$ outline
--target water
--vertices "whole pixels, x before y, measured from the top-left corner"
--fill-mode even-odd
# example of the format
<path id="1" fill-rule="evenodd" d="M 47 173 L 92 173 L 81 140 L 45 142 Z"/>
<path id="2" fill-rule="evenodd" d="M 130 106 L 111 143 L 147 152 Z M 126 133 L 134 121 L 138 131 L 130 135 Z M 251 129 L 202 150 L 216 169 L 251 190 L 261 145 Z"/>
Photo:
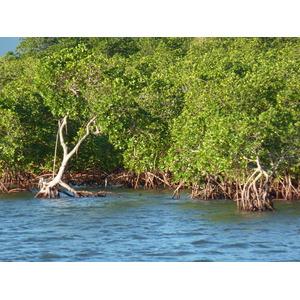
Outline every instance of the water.
<path id="1" fill-rule="evenodd" d="M 179 199 L 171 199 L 171 192 L 161 191 L 142 191 L 118 190 L 124 197 L 120 198 L 113 195 L 96 198 L 68 198 L 52 200 L 35 199 L 32 193 L 20 193 L 12 195 L 0 195 L 0 261 L 17 261 L 39 262 L 50 261 L 77 262 L 81 261 L 102 262 L 169 262 L 195 262 L 214 261 L 219 262 L 252 261 L 300 261 L 300 202 L 275 202 L 276 211 L 268 213 L 244 213 L 237 211 L 235 203 L 230 201 L 200 201 L 185 199 L 184 195 Z"/>

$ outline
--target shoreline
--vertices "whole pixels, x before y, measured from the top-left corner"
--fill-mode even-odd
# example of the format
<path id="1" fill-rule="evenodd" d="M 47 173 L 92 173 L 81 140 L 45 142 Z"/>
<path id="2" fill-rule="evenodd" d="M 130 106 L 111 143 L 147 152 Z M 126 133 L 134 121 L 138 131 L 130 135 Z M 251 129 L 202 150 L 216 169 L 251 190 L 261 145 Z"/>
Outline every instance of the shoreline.
<path id="1" fill-rule="evenodd" d="M 188 198 L 203 200 L 207 200 L 224 199 L 236 201 L 239 199 L 240 193 L 242 186 L 240 183 L 232 181 L 222 181 L 218 178 L 213 182 L 207 182 L 203 181 L 201 185 L 186 182 L 182 181 L 176 182 L 173 175 L 170 171 L 166 172 L 156 172 L 154 173 L 147 171 L 141 174 L 136 174 L 131 171 L 118 169 L 110 173 L 93 170 L 89 171 L 80 171 L 66 172 L 63 177 L 64 182 L 73 187 L 82 188 L 96 187 L 102 189 L 117 188 L 126 188 L 136 190 L 155 190 L 160 189 L 173 191 L 173 198 L 179 198 L 181 190 L 189 193 Z M 40 188 L 38 186 L 40 178 L 49 179 L 53 178 L 53 172 L 46 169 L 37 174 L 30 172 L 5 173 L 0 179 L 0 193 L 5 194 L 17 193 L 17 192 L 37 190 Z M 296 201 L 300 200 L 300 180 L 294 179 L 292 185 L 286 185 L 286 178 L 278 178 L 272 185 L 271 193 L 272 201 Z"/>

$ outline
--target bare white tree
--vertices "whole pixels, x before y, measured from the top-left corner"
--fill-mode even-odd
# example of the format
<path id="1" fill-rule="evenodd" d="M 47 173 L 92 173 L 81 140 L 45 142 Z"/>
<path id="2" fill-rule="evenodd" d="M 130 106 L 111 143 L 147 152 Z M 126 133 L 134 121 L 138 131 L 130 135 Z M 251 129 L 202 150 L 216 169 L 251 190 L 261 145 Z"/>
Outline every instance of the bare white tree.
<path id="1" fill-rule="evenodd" d="M 95 122 L 96 117 L 91 118 L 88 122 L 85 127 L 86 131 L 84 135 L 79 139 L 77 143 L 72 150 L 68 153 L 68 148 L 66 144 L 64 139 L 63 130 L 67 125 L 67 121 L 68 115 L 59 121 L 59 126 L 58 131 L 60 143 L 63 149 L 63 159 L 61 165 L 57 174 L 51 181 L 47 181 L 43 178 L 41 178 L 39 184 L 40 190 L 35 197 L 38 198 L 59 198 L 59 192 L 58 188 L 59 186 L 65 189 L 64 193 L 68 194 L 68 190 L 72 196 L 81 196 L 82 192 L 74 190 L 67 184 L 62 181 L 62 177 L 65 171 L 67 165 L 72 156 L 77 152 L 80 146 L 87 137 L 91 134 L 99 135 L 103 133 L 99 130 L 97 126 L 95 132 L 91 131 L 91 125 L 96 123 Z"/>

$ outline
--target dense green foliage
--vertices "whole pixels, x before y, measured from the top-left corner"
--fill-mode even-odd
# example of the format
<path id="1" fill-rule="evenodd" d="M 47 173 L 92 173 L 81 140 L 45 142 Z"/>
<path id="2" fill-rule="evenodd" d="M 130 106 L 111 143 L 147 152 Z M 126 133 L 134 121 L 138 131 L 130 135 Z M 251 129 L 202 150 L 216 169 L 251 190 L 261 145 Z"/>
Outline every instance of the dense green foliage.
<path id="1" fill-rule="evenodd" d="M 200 181 L 206 174 L 221 174 L 230 178 L 242 178 L 248 174 L 250 160 L 258 157 L 264 166 L 271 168 L 278 167 L 279 174 L 299 174 L 300 122 L 300 78 L 299 74 L 300 56 L 300 38 L 25 38 L 21 42 L 15 54 L 6 55 L 0 59 L 0 164 L 1 172 L 7 168 L 34 171 L 52 167 L 58 120 L 69 113 L 68 144 L 75 143 L 85 122 L 93 115 L 97 115 L 97 122 L 105 134 L 87 139 L 80 149 L 78 157 L 73 159 L 70 167 L 74 170 L 94 169 L 109 172 L 118 168 L 125 168 L 136 173 L 172 170 L 175 179 L 192 183 Z"/>

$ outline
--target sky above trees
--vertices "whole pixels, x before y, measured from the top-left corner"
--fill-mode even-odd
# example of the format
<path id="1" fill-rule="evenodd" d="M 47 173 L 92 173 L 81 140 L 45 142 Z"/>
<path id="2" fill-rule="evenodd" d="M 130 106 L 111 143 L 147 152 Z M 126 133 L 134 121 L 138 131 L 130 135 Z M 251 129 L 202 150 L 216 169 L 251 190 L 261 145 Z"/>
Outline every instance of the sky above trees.
<path id="1" fill-rule="evenodd" d="M 0 56 L 4 56 L 8 51 L 14 51 L 17 46 L 19 43 L 20 42 L 18 37 L 0 37 Z"/>

